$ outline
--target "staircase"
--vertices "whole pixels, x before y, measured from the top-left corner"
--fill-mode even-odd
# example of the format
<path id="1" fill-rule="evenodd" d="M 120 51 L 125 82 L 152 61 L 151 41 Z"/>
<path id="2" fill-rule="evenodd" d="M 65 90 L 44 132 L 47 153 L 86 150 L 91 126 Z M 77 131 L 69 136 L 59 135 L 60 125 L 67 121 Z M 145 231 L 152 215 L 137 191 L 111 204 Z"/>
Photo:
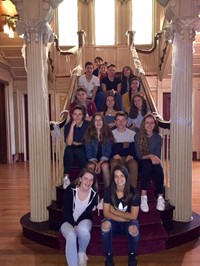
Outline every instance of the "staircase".
<path id="1" fill-rule="evenodd" d="M 166 242 L 168 238 L 168 235 L 163 225 L 164 224 L 168 224 L 172 219 L 173 207 L 168 205 L 166 212 L 169 215 L 162 214 L 156 210 L 156 201 L 154 197 L 154 186 L 151 184 L 148 194 L 149 207 L 150 209 L 149 213 L 144 213 L 140 211 L 138 217 L 140 224 L 140 240 L 138 252 L 139 254 L 143 254 L 156 252 L 164 250 L 166 247 Z M 95 210 L 93 213 L 93 226 L 90 244 L 89 245 L 87 251 L 88 255 L 103 255 L 102 243 L 100 236 L 100 226 L 103 215 L 102 211 Z M 51 229 L 59 232 L 62 217 L 62 204 L 64 192 L 62 186 L 58 186 L 56 190 L 57 198 L 48 208 L 49 212 L 49 225 Z M 128 246 L 127 240 L 125 236 L 116 236 L 113 241 L 113 248 L 114 254 L 119 256 L 123 256 L 127 255 Z M 60 249 L 64 251 L 65 245 L 65 240 L 60 233 L 58 233 L 58 238 L 60 245 Z M 100 197 L 103 198 L 103 184 L 102 180 L 99 180 L 99 189 Z M 78 176 L 73 173 L 72 176 Z"/>
<path id="2" fill-rule="evenodd" d="M 156 210 L 156 201 L 154 197 L 154 188 L 152 184 L 148 191 L 148 195 L 150 211 L 147 213 L 139 212 L 140 232 L 140 239 L 138 251 L 138 254 L 144 254 L 158 252 L 170 248 L 175 247 L 195 239 L 200 235 L 200 215 L 192 212 L 192 220 L 188 223 L 172 221 L 174 207 L 167 202 L 166 207 L 164 212 L 160 212 Z M 35 242 L 64 252 L 65 240 L 62 236 L 59 230 L 62 216 L 62 209 L 63 195 L 64 191 L 61 185 L 56 190 L 57 197 L 48 208 L 49 214 L 49 220 L 45 222 L 30 222 L 30 213 L 25 214 L 20 220 L 23 231 L 23 236 Z M 101 210 L 99 215 L 97 209 L 93 215 L 93 227 L 91 235 L 91 240 L 87 252 L 88 255 L 94 255 L 99 256 L 103 255 L 103 251 L 100 236 L 100 222 L 103 217 Z M 121 237 L 115 237 L 113 241 L 113 251 L 115 256 L 127 256 L 127 241 L 126 237 L 119 236 Z M 101 180 L 99 180 L 100 191 L 101 197 L 103 192 L 103 184 Z M 77 170 L 73 168 L 73 176 L 77 176 Z M 140 188 L 140 182 L 138 182 L 138 188 Z"/>
<path id="3" fill-rule="evenodd" d="M 144 254 L 158 252 L 166 249 L 175 247 L 195 239 L 200 236 L 200 215 L 193 212 L 192 213 L 191 221 L 187 223 L 173 221 L 173 213 L 174 207 L 167 201 L 164 213 L 156 210 L 156 201 L 154 195 L 154 187 L 151 183 L 148 193 L 148 199 L 150 210 L 147 214 L 140 211 L 138 219 L 140 223 L 140 238 L 138 250 L 138 254 Z M 60 233 L 59 229 L 61 224 L 62 215 L 63 197 L 64 191 L 61 185 L 56 188 L 56 200 L 52 201 L 51 205 L 47 208 L 49 212 L 49 220 L 45 222 L 31 222 L 30 217 L 30 213 L 25 214 L 20 220 L 24 237 L 43 245 L 60 250 L 64 253 L 65 240 Z M 103 217 L 102 211 L 98 212 L 94 210 L 93 221 L 93 227 L 91 235 L 91 240 L 87 252 L 88 255 L 94 255 L 99 256 L 103 255 L 102 245 L 100 235 L 100 223 Z M 119 236 L 121 237 L 115 237 L 113 241 L 113 252 L 115 256 L 127 256 L 127 241 L 126 237 Z M 102 179 L 100 177 L 99 182 L 99 192 L 101 197 L 103 197 L 103 191 L 104 191 Z M 78 176 L 78 170 L 74 166 L 72 170 L 71 181 Z M 140 191 L 140 179 L 138 182 L 138 188 Z"/>

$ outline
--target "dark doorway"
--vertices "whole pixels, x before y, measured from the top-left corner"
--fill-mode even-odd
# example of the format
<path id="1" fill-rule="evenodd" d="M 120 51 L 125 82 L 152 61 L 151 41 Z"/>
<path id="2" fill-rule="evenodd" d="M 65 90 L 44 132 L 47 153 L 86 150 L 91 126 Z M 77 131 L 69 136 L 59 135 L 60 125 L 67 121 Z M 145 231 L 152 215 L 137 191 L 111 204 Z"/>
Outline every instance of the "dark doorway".
<path id="1" fill-rule="evenodd" d="M 169 121 L 171 116 L 170 113 L 171 96 L 171 93 L 163 93 L 163 116 L 164 120 Z"/>
<path id="2" fill-rule="evenodd" d="M 28 162 L 29 159 L 29 136 L 28 131 L 29 133 L 28 126 L 28 97 L 26 93 L 24 96 L 24 103 L 25 119 L 25 129 L 26 145 L 26 158 Z"/>
<path id="3" fill-rule="evenodd" d="M 171 93 L 163 93 L 163 119 L 166 121 L 170 121 L 171 116 L 170 111 L 171 97 Z M 169 160 L 169 153 L 167 156 L 167 150 L 168 150 L 170 154 L 170 143 L 169 138 L 167 141 L 167 137 L 165 137 L 164 142 L 163 142 L 165 146 L 165 159 L 168 158 Z"/>
<path id="4" fill-rule="evenodd" d="M 0 162 L 1 164 L 5 164 L 8 163 L 7 156 L 7 143 L 6 126 L 6 117 L 5 94 L 5 85 L 2 83 L 0 83 Z"/>

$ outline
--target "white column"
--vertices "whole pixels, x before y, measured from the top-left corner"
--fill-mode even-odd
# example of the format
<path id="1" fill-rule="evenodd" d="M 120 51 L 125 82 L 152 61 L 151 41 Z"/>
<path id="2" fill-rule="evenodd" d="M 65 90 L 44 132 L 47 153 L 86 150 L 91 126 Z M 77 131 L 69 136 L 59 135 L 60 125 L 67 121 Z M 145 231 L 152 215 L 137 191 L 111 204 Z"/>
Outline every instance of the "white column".
<path id="1" fill-rule="evenodd" d="M 173 41 L 172 68 L 172 82 L 171 105 L 171 118 L 170 141 L 170 189 L 169 193 L 170 199 L 170 203 L 175 206 L 174 216 L 174 220 L 179 221 L 188 222 L 191 220 L 192 208 L 192 156 L 192 110 L 193 76 L 193 43 L 195 35 L 195 32 L 200 26 L 199 12 L 200 8 L 200 2 L 191 0 L 169 0 L 165 8 L 165 15 L 169 25 L 166 31 L 166 39 Z"/>
<path id="2" fill-rule="evenodd" d="M 171 117 L 170 140 L 170 167 L 171 171 L 170 175 L 170 194 L 171 204 L 175 206 L 174 216 L 174 220 L 179 221 L 187 222 L 191 220 L 192 206 L 191 198 L 192 188 L 191 184 L 192 182 L 192 92 L 192 79 L 193 65 L 192 61 L 193 53 L 193 48 L 194 32 L 192 20 L 188 19 L 177 19 L 173 25 L 173 43 L 172 66 L 172 82 L 171 105 Z"/>
<path id="3" fill-rule="evenodd" d="M 49 116 L 48 99 L 47 76 L 46 48 L 43 44 L 41 36 L 38 36 L 38 42 L 33 41 L 27 44 L 27 53 L 28 87 L 28 107 L 29 143 L 30 175 L 31 201 L 31 221 L 41 221 L 48 220 L 48 212 L 46 208 L 50 204 L 51 200 L 50 194 L 51 188 L 50 158 L 50 147 Z M 34 34 L 32 34 L 31 39 L 35 38 Z"/>
<path id="4" fill-rule="evenodd" d="M 53 33 L 49 25 L 49 23 L 53 16 L 53 9 L 56 8 L 61 1 L 60 0 L 46 1 L 33 0 L 31 1 L 24 0 L 22 1 L 13 1 L 16 5 L 18 13 L 22 19 L 17 25 L 17 31 L 19 35 L 23 33 L 26 44 L 27 81 L 28 101 L 28 123 L 29 139 L 30 183 L 30 189 L 31 207 L 30 211 L 31 215 L 30 219 L 34 222 L 40 222 L 48 220 L 48 214 L 47 207 L 51 202 L 51 175 L 50 152 L 50 140 L 49 117 L 48 90 L 47 75 L 48 71 L 47 66 L 47 44 L 53 41 Z"/>

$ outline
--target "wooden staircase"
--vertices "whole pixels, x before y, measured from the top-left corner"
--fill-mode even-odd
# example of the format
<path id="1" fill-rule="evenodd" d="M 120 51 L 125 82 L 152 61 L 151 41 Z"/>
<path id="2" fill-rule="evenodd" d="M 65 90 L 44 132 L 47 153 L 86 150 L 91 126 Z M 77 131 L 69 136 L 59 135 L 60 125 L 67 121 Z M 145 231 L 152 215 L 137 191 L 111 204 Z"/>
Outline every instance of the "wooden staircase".
<path id="1" fill-rule="evenodd" d="M 156 210 L 156 200 L 154 196 L 154 187 L 151 183 L 148 193 L 148 199 L 150 211 L 147 213 L 139 212 L 140 232 L 140 239 L 138 251 L 138 254 L 144 254 L 158 252 L 184 243 L 194 239 L 200 235 L 200 218 L 198 214 L 193 213 L 193 220 L 189 223 L 185 223 L 175 222 L 172 220 L 174 207 L 167 202 L 166 207 L 164 212 L 160 212 Z M 38 243 L 54 248 L 59 249 L 64 251 L 65 245 L 65 240 L 59 230 L 62 219 L 62 212 L 64 189 L 60 186 L 56 188 L 56 200 L 48 207 L 49 215 L 49 219 L 47 222 L 35 223 L 30 221 L 30 215 L 29 213 L 23 216 L 20 221 L 23 229 L 23 235 L 28 238 Z M 87 250 L 87 255 L 94 255 L 103 256 L 103 251 L 100 234 L 100 223 L 103 217 L 102 211 L 95 210 L 93 214 L 93 227 L 91 235 L 91 240 Z M 116 236 L 113 241 L 113 251 L 115 256 L 127 256 L 127 240 L 125 236 Z M 103 183 L 99 179 L 100 195 L 102 198 L 103 190 Z M 140 183 L 139 181 L 138 187 L 140 187 Z M 77 176 L 76 174 L 71 176 Z"/>
<path id="2" fill-rule="evenodd" d="M 156 210 L 156 201 L 154 197 L 154 187 L 152 184 L 148 192 L 150 212 L 148 213 L 139 212 L 140 232 L 140 242 L 139 246 L 138 253 L 141 254 L 156 252 L 160 251 L 165 249 L 165 244 L 168 238 L 168 235 L 163 225 L 167 223 L 165 214 L 163 215 L 161 220 L 160 212 Z M 93 227 L 91 240 L 87 251 L 89 255 L 103 255 L 103 251 L 102 246 L 100 235 L 100 226 L 103 215 L 102 211 L 95 210 L 93 214 Z M 63 198 L 64 192 L 62 186 L 56 188 L 57 199 L 48 207 L 49 213 L 49 222 L 50 228 L 59 231 L 60 225 L 61 225 L 62 215 Z M 114 238 L 113 242 L 113 246 L 114 254 L 119 255 L 127 255 L 127 241 L 126 237 L 119 236 Z M 102 179 L 99 175 L 99 193 L 101 198 L 103 197 L 103 193 L 104 189 Z M 60 244 L 60 249 L 64 250 L 65 244 L 65 240 L 59 232 L 58 237 Z M 172 220 L 173 208 L 172 206 L 168 206 L 168 216 L 170 214 L 170 220 Z M 73 179 L 72 177 L 77 175 L 73 173 L 71 179 Z"/>

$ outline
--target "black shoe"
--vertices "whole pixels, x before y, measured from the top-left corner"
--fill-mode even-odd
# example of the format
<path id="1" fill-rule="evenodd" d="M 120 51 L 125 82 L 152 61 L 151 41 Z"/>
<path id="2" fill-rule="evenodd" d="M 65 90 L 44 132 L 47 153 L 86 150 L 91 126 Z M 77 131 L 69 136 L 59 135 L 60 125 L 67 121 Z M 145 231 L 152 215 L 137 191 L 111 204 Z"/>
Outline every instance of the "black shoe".
<path id="1" fill-rule="evenodd" d="M 113 258 L 113 255 L 111 254 L 107 254 L 105 258 L 105 266 L 115 266 Z"/>
<path id="2" fill-rule="evenodd" d="M 137 257 L 135 253 L 130 253 L 129 255 L 128 262 L 128 266 L 137 266 Z"/>

